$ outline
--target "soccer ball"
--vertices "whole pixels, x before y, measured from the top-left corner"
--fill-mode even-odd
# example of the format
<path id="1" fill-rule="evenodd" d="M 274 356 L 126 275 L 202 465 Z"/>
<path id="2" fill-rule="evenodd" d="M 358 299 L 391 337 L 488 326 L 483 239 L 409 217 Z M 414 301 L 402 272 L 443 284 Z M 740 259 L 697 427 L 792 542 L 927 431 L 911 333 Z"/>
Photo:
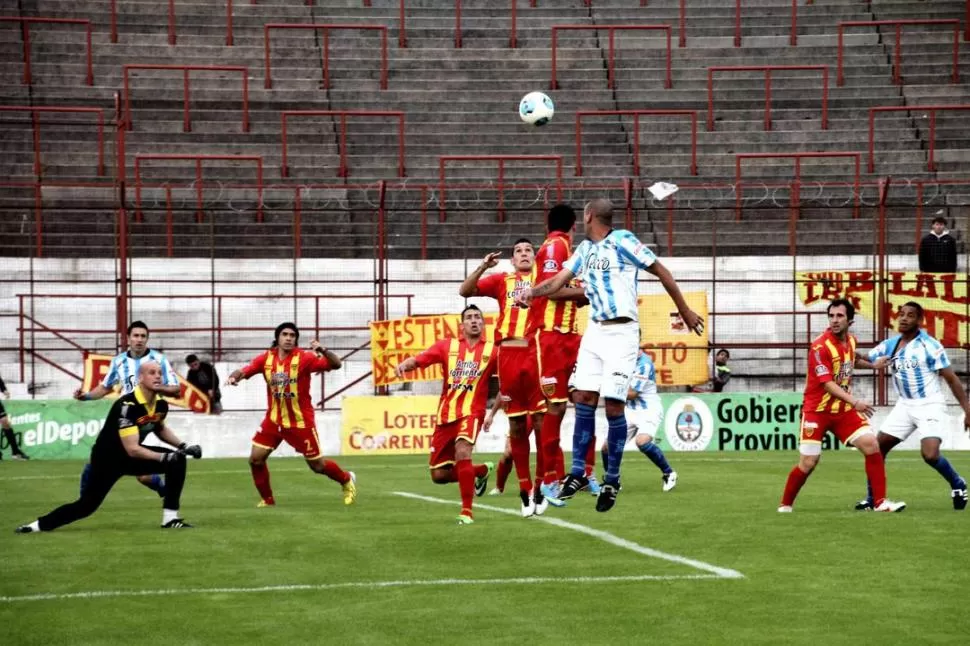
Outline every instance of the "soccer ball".
<path id="1" fill-rule="evenodd" d="M 526 94 L 521 100 L 519 106 L 519 115 L 522 120 L 527 123 L 534 126 L 542 126 L 549 122 L 553 116 L 554 112 L 554 105 L 551 99 L 545 94 L 541 92 L 536 91 Z"/>

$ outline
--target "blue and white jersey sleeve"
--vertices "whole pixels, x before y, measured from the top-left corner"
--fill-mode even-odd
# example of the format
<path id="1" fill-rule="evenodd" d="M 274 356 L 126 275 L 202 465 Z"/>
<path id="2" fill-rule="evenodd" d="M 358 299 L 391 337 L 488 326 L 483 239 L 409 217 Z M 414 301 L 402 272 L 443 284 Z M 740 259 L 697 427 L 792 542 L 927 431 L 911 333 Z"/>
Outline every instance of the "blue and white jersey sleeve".
<path id="1" fill-rule="evenodd" d="M 152 350 L 149 354 L 152 359 L 159 363 L 162 371 L 163 385 L 169 386 L 178 384 L 178 380 L 175 372 L 165 356 L 157 351 Z"/>
<path id="2" fill-rule="evenodd" d="M 580 275 L 585 264 L 585 259 L 591 249 L 591 244 L 588 240 L 584 240 L 575 250 L 563 265 L 563 268 L 568 270 L 576 276 Z"/>
<path id="3" fill-rule="evenodd" d="M 104 388 L 111 389 L 121 380 L 121 365 L 127 354 L 123 353 L 114 357 L 109 365 L 109 369 L 101 383 Z"/>
<path id="4" fill-rule="evenodd" d="M 945 398 L 939 374 L 940 371 L 950 367 L 951 363 L 942 344 L 926 332 L 921 330 L 919 335 L 893 356 L 891 363 L 893 382 L 899 396 L 903 399 L 943 402 Z"/>
<path id="5" fill-rule="evenodd" d="M 900 334 L 883 341 L 869 351 L 867 358 L 870 362 L 874 362 L 880 358 L 885 357 L 890 357 L 900 338 Z"/>
<path id="6" fill-rule="evenodd" d="M 657 261 L 656 255 L 631 232 L 624 230 L 618 232 L 616 239 L 618 254 L 625 256 L 640 269 L 647 269 Z"/>

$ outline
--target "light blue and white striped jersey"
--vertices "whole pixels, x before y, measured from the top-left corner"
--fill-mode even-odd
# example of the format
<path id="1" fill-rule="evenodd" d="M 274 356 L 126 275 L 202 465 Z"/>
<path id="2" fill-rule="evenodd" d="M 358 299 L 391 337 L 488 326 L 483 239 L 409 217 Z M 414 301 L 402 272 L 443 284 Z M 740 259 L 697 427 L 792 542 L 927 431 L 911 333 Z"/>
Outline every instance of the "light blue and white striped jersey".
<path id="1" fill-rule="evenodd" d="M 599 322 L 622 317 L 638 321 L 637 304 L 637 282 L 639 270 L 649 268 L 656 260 L 654 253 L 628 230 L 614 229 L 601 241 L 594 243 L 589 240 L 583 241 L 563 266 L 584 281 L 585 293 L 590 303 L 590 319 Z"/>
<path id="2" fill-rule="evenodd" d="M 921 328 L 918 335 L 893 356 L 901 340 L 900 334 L 883 341 L 869 352 L 868 357 L 871 362 L 883 356 L 892 358 L 890 364 L 895 388 L 900 398 L 911 400 L 925 400 L 944 401 L 941 380 L 937 372 L 950 366 L 950 361 L 942 344 Z"/>
<path id="3" fill-rule="evenodd" d="M 650 356 L 641 349 L 637 359 L 636 368 L 632 376 L 630 388 L 638 392 L 638 397 L 633 400 L 627 400 L 626 408 L 637 410 L 652 408 L 661 404 L 657 391 L 655 366 Z"/>
<path id="4" fill-rule="evenodd" d="M 113 358 L 109 370 L 101 384 L 106 388 L 112 388 L 120 382 L 121 391 L 122 395 L 132 392 L 137 384 L 139 370 L 142 364 L 149 361 L 156 361 L 161 367 L 162 371 L 163 385 L 177 385 L 178 381 L 175 373 L 165 356 L 157 350 L 150 349 L 142 357 L 134 358 L 127 352 L 120 353 Z"/>

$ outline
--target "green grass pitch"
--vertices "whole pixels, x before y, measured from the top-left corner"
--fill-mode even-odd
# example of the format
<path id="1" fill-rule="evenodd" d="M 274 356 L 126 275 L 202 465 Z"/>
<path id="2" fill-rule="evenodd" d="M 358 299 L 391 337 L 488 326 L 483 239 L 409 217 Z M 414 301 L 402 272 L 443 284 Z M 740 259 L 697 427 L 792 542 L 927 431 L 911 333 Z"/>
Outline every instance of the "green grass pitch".
<path id="1" fill-rule="evenodd" d="M 310 472 L 297 458 L 269 460 L 278 507 L 260 510 L 245 460 L 191 461 L 182 510 L 195 530 L 161 531 L 159 498 L 129 477 L 119 483 L 95 516 L 47 535 L 14 535 L 13 528 L 75 497 L 81 462 L 0 462 L 0 640 L 5 644 L 492 644 L 967 644 L 970 633 L 966 596 L 970 586 L 970 511 L 954 512 L 946 483 L 914 453 L 894 453 L 888 461 L 889 496 L 909 502 L 906 512 L 892 515 L 851 511 L 864 486 L 862 459 L 853 452 L 827 453 L 789 516 L 775 513 L 785 476 L 797 458 L 794 453 L 670 454 L 681 480 L 674 492 L 661 494 L 659 472 L 639 454 L 628 452 L 624 461 L 624 489 L 610 514 L 598 514 L 588 493 L 545 515 L 559 524 L 479 508 L 474 526 L 456 526 L 458 487 L 432 485 L 421 456 L 339 459 L 358 473 L 359 504 L 345 509 L 337 485 Z M 518 499 L 509 490 L 504 496 L 476 498 L 478 503 L 518 512 Z M 970 477 L 970 454 L 948 455 L 957 470 Z M 709 569 L 658 557 L 650 550 L 707 564 Z M 447 505 L 394 494 L 406 492 L 455 502 Z M 723 570 L 736 570 L 743 578 L 718 576 Z"/>

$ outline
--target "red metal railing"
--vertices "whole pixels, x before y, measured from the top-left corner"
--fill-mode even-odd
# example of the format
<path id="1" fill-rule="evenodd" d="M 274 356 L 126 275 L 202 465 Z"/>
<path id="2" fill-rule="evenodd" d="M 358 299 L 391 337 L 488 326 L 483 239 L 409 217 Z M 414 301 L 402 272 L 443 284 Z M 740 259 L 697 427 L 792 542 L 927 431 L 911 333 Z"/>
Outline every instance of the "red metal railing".
<path id="1" fill-rule="evenodd" d="M 735 172 L 736 220 L 740 221 L 743 203 L 742 180 L 742 162 L 747 159 L 793 159 L 795 176 L 791 188 L 790 201 L 794 208 L 800 201 L 799 191 L 801 176 L 801 159 L 833 158 L 850 158 L 854 160 L 854 217 L 859 217 L 860 199 L 860 173 L 862 152 L 799 152 L 795 153 L 736 153 Z"/>
<path id="2" fill-rule="evenodd" d="M 576 135 L 576 161 L 575 176 L 583 175 L 582 157 L 581 121 L 583 117 L 598 116 L 620 116 L 624 115 L 633 117 L 633 174 L 638 177 L 640 173 L 640 145 L 639 141 L 640 129 L 640 116 L 685 116 L 690 118 L 691 130 L 691 158 L 690 171 L 691 175 L 697 175 L 697 110 L 670 110 L 583 110 L 577 111 L 575 123 Z"/>
<path id="3" fill-rule="evenodd" d="M 289 177 L 287 134 L 287 117 L 329 116 L 340 116 L 340 125 L 338 145 L 340 159 L 338 171 L 338 177 L 348 177 L 350 173 L 347 161 L 347 126 L 346 121 L 348 116 L 375 118 L 384 118 L 393 117 L 398 119 L 398 177 L 405 177 L 406 173 L 405 164 L 405 117 L 402 111 L 341 110 L 340 110 L 286 110 L 281 113 L 282 148 L 281 171 L 282 177 Z"/>
<path id="4" fill-rule="evenodd" d="M 936 170 L 935 158 L 936 120 L 936 112 L 941 111 L 965 111 L 970 110 L 970 104 L 961 105 L 919 105 L 897 106 L 882 106 L 870 108 L 869 112 L 868 173 L 874 173 L 875 121 L 876 112 L 929 112 L 928 161 L 928 171 L 932 172 Z"/>
<path id="5" fill-rule="evenodd" d="M 951 78 L 952 83 L 959 83 L 959 53 L 960 21 L 956 19 L 905 19 L 903 20 L 848 21 L 838 23 L 837 72 L 837 85 L 842 86 L 844 82 L 843 64 L 844 60 L 844 30 L 849 27 L 886 26 L 895 26 L 895 38 L 893 62 L 893 82 L 901 85 L 901 66 L 902 54 L 901 45 L 902 27 L 914 25 L 950 25 L 953 29 L 953 66 Z"/>
<path id="6" fill-rule="evenodd" d="M 84 19 L 32 17 L 12 17 L 0 16 L 0 22 L 10 22 L 22 24 L 24 75 L 23 73 L 23 82 L 28 85 L 32 84 L 30 26 L 34 24 L 55 24 L 78 25 L 84 26 L 86 33 L 86 85 L 93 86 L 93 63 L 92 32 L 90 20 Z"/>
<path id="7" fill-rule="evenodd" d="M 176 45 L 176 26 L 175 5 L 174 0 L 168 0 L 167 5 L 167 19 L 168 41 L 169 45 Z M 118 43 L 117 16 L 117 0 L 110 0 L 110 35 L 112 43 Z M 226 0 L 230 6 L 229 10 L 231 13 L 231 0 Z M 227 44 L 233 44 L 229 41 Z"/>
<path id="8" fill-rule="evenodd" d="M 734 47 L 741 47 L 742 41 L 741 24 L 742 4 L 742 0 L 735 0 L 735 22 Z M 797 45 L 797 0 L 792 0 L 791 14 L 790 41 L 791 46 Z M 684 0 L 681 1 L 681 11 L 683 15 L 683 8 Z M 807 3 L 811 5 L 811 0 Z"/>
<path id="9" fill-rule="evenodd" d="M 381 38 L 381 66 L 380 89 L 387 89 L 388 64 L 387 41 L 387 27 L 383 25 L 367 24 L 349 24 L 327 23 L 301 24 L 297 23 L 269 23 L 264 26 L 264 52 L 265 88 L 272 88 L 270 41 L 271 30 L 276 29 L 323 30 L 322 61 L 323 85 L 324 89 L 330 89 L 329 54 L 329 34 L 331 30 L 347 30 L 378 31 Z"/>
<path id="10" fill-rule="evenodd" d="M 666 66 L 664 88 L 672 88 L 672 68 L 671 27 L 667 25 L 590 25 L 566 24 L 552 26 L 551 79 L 551 89 L 558 89 L 557 72 L 557 55 L 558 35 L 559 31 L 591 31 L 608 30 L 608 88 L 613 89 L 615 85 L 615 32 L 619 30 L 626 31 L 664 31 L 666 39 Z"/>
<path id="11" fill-rule="evenodd" d="M 444 155 L 439 157 L 439 189 L 440 193 L 439 202 L 439 220 L 443 223 L 446 219 L 446 167 L 448 162 L 461 161 L 478 161 L 497 162 L 498 168 L 498 181 L 497 185 L 498 197 L 498 216 L 499 222 L 504 222 L 505 216 L 504 202 L 505 178 L 505 163 L 511 161 L 547 161 L 554 162 L 557 192 L 557 196 L 561 201 L 562 189 L 563 163 L 561 155 Z"/>
<path id="12" fill-rule="evenodd" d="M 237 72 L 241 74 L 242 80 L 242 126 L 243 132 L 249 132 L 249 109 L 248 66 L 193 65 L 141 64 L 125 64 L 123 68 L 123 96 L 127 129 L 131 130 L 133 126 L 129 80 L 129 71 L 134 70 L 175 70 L 183 72 L 183 90 L 184 96 L 183 105 L 183 132 L 191 132 L 190 105 L 190 72 L 195 71 L 226 72 Z"/>
<path id="13" fill-rule="evenodd" d="M 201 222 L 204 218 L 204 188 L 202 174 L 202 162 L 207 161 L 236 161 L 255 162 L 257 174 L 257 220 L 261 223 L 263 216 L 263 158 L 258 155 L 202 155 L 180 154 L 140 154 L 135 156 L 134 163 L 135 187 L 135 216 L 137 221 L 142 220 L 141 199 L 141 162 L 162 161 L 195 161 L 195 181 L 193 185 L 197 192 L 197 221 Z"/>
<path id="14" fill-rule="evenodd" d="M 771 72 L 779 70 L 811 70 L 822 71 L 822 107 L 821 126 L 823 130 L 827 129 L 828 123 L 828 65 L 766 65 L 764 66 L 714 66 L 708 68 L 707 83 L 708 104 L 707 125 L 708 131 L 714 131 L 714 114 L 713 81 L 715 72 L 740 72 L 763 71 L 765 84 L 765 105 L 764 130 L 771 130 Z"/>
<path id="15" fill-rule="evenodd" d="M 0 112 L 29 112 L 31 117 L 33 136 L 34 162 L 34 174 L 39 181 L 42 174 L 39 113 L 80 113 L 85 114 L 92 113 L 97 115 L 98 137 L 98 169 L 97 174 L 102 177 L 105 173 L 104 152 L 104 112 L 103 108 L 87 107 L 45 106 L 0 106 Z"/>

